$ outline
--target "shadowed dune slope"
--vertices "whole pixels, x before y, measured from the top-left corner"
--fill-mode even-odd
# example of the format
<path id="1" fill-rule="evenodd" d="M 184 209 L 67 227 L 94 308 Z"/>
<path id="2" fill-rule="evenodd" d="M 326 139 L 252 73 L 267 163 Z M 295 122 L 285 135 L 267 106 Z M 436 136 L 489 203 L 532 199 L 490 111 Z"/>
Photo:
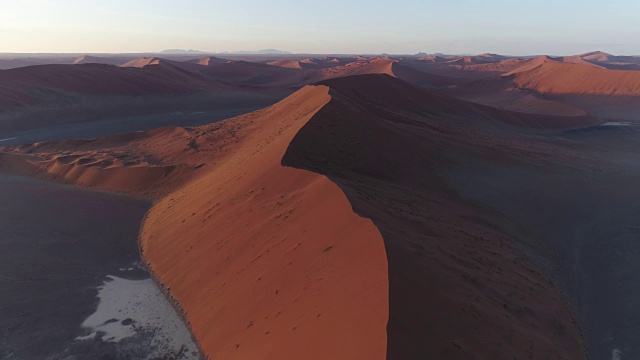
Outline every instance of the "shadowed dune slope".
<path id="1" fill-rule="evenodd" d="M 515 58 L 511 58 L 490 54 L 483 54 L 473 57 L 463 57 L 445 58 L 437 56 L 429 56 L 416 59 L 414 58 L 403 59 L 399 61 L 402 65 L 437 76 L 457 79 L 457 83 L 499 75 L 522 66 L 529 60 L 522 60 Z"/>
<path id="2" fill-rule="evenodd" d="M 388 76 L 371 75 L 330 80 L 324 83 L 330 88 L 331 101 L 319 111 L 295 137 L 282 161 L 285 165 L 309 169 L 326 175 L 344 190 L 357 213 L 373 220 L 384 238 L 389 268 L 389 314 L 387 359 L 585 359 L 580 332 L 567 306 L 548 279 L 521 255 L 509 238 L 498 230 L 484 211 L 458 198 L 442 176 L 443 171 L 483 154 L 501 162 L 525 161 L 536 162 L 549 155 L 540 145 L 520 140 L 513 127 L 508 138 L 500 137 L 493 117 L 438 97 L 420 94 L 420 90 Z"/>
<path id="3" fill-rule="evenodd" d="M 249 62 L 247 61 L 230 61 L 211 67 L 201 69 L 201 72 L 217 80 L 230 84 L 237 85 L 260 86 L 294 86 L 301 83 L 304 73 L 299 69 L 284 67 L 273 65 Z"/>
<path id="4" fill-rule="evenodd" d="M 80 64 L 78 65 L 44 65 L 25 67 L 8 70 L 0 71 L 0 110 L 21 105 L 36 103 L 57 93 L 73 93 L 85 95 L 125 95 L 170 94 L 182 93 L 200 89 L 223 88 L 225 86 L 194 73 L 190 73 L 174 68 L 167 67 L 156 71 L 146 71 L 142 69 L 130 68 L 125 68 L 102 64 Z"/>
<path id="5" fill-rule="evenodd" d="M 87 138 L 116 133 L 123 133 L 169 125 L 205 124 L 209 115 L 211 121 L 237 115 L 270 105 L 292 93 L 292 89 L 271 88 L 267 89 L 227 85 L 195 70 L 208 68 L 194 63 L 184 63 L 154 58 L 145 58 L 133 62 L 140 67 L 123 67 L 101 64 L 51 65 L 34 66 L 0 71 L 0 138 L 31 137 L 30 141 L 52 138 L 64 138 L 64 132 L 68 133 L 70 138 Z"/>
<path id="6" fill-rule="evenodd" d="M 508 124 L 527 128 L 554 129 L 581 127 L 595 124 L 596 120 L 587 116 L 562 116 L 540 115 L 501 110 L 492 107 L 471 103 L 448 96 L 442 95 L 437 92 L 421 88 L 387 75 L 373 75 L 366 76 L 339 78 L 321 82 L 334 85 L 339 84 L 344 89 L 349 89 L 355 97 L 362 93 L 361 100 L 381 110 L 388 109 L 397 109 L 406 114 L 436 114 L 444 118 L 461 120 L 471 124 L 477 123 L 480 118 L 483 124 Z M 368 90 L 365 94 L 364 89 Z"/>
<path id="7" fill-rule="evenodd" d="M 423 87 L 430 88 L 441 87 L 459 83 L 458 79 L 426 73 L 403 65 L 396 60 L 382 57 L 363 60 L 332 68 L 324 69 L 316 76 L 316 81 L 326 80 L 330 79 L 357 75 L 384 74 L 398 78 L 410 83 Z"/>

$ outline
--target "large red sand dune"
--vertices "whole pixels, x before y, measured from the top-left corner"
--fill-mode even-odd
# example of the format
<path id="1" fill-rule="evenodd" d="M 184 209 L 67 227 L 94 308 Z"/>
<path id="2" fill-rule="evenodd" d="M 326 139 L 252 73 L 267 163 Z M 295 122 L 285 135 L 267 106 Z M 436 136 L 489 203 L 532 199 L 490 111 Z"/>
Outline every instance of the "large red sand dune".
<path id="1" fill-rule="evenodd" d="M 443 96 L 414 86 L 384 73 L 333 79 L 316 86 L 307 86 L 274 106 L 244 116 L 189 130 L 173 128 L 88 141 L 58 142 L 8 148 L 0 158 L 0 168 L 154 197 L 157 201 L 144 223 L 141 238 L 144 254 L 158 277 L 182 307 L 202 348 L 210 358 L 241 359 L 401 359 L 434 358 L 445 359 L 584 358 L 583 342 L 566 304 L 546 278 L 521 255 L 509 238 L 491 224 L 490 215 L 465 202 L 447 187 L 439 172 L 459 161 L 472 161 L 479 153 L 504 161 L 546 161 L 558 153 L 526 138 L 530 128 L 561 128 L 585 125 L 593 120 L 586 117 L 547 117 L 508 112 Z"/>
<path id="2" fill-rule="evenodd" d="M 144 253 L 162 280 L 182 305 L 203 350 L 213 358 L 240 359 L 256 358 L 269 359 L 384 359 L 386 347 L 387 298 L 386 263 L 382 239 L 372 223 L 355 215 L 342 191 L 327 179 L 311 172 L 284 167 L 279 163 L 290 141 L 311 116 L 329 100 L 326 87 L 307 87 L 271 108 L 229 122 L 221 126 L 202 129 L 201 140 L 209 142 L 234 130 L 237 141 L 208 173 L 162 200 L 150 212 L 142 232 Z"/>

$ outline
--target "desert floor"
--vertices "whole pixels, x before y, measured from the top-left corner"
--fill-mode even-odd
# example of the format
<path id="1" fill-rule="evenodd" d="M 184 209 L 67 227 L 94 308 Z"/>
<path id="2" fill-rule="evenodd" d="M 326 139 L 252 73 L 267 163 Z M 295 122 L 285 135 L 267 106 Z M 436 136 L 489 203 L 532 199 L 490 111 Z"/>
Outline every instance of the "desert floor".
<path id="1" fill-rule="evenodd" d="M 169 302 L 162 294 L 140 262 L 137 239 L 140 224 L 150 205 L 148 201 L 126 196 L 88 190 L 16 176 L 0 174 L 0 258 L 0 338 L 0 357 L 4 359 L 65 359 L 80 355 L 84 358 L 143 359 L 155 356 L 187 359 L 198 358 L 197 351 L 188 331 Z M 152 317 L 140 311 L 154 311 L 154 321 L 143 321 Z M 183 344 L 167 341 L 166 337 L 183 340 Z"/>

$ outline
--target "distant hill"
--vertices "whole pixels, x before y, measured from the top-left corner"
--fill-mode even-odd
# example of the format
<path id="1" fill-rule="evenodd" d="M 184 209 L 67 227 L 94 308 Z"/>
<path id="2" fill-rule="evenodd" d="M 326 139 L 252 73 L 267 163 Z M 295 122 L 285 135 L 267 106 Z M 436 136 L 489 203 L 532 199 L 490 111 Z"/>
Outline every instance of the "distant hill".
<path id="1" fill-rule="evenodd" d="M 205 52 L 198 50 L 188 49 L 190 50 L 180 49 L 168 49 L 160 52 L 160 54 L 205 54 Z"/>
<path id="2" fill-rule="evenodd" d="M 291 52 L 274 49 L 262 49 L 264 50 L 250 51 L 228 51 L 218 52 L 218 54 L 232 54 L 253 55 L 281 55 L 292 54 Z"/>

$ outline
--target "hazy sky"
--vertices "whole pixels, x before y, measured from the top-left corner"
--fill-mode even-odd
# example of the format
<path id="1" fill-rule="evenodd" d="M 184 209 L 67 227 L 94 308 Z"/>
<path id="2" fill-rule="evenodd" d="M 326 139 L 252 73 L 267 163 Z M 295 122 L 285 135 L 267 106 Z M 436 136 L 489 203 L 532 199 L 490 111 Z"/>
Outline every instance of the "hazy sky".
<path id="1" fill-rule="evenodd" d="M 172 48 L 218 51 L 252 50 L 272 48 L 301 53 L 392 53 L 397 54 L 422 52 L 467 53 L 491 52 L 516 55 L 535 54 L 563 55 L 598 50 L 619 54 L 640 54 L 640 1 L 550 0 L 521 1 L 505 0 L 388 0 L 384 1 L 342 0 L 287 1 L 283 0 L 237 0 L 233 1 L 177 0 L 0 0 L 0 52 L 149 52 Z"/>

